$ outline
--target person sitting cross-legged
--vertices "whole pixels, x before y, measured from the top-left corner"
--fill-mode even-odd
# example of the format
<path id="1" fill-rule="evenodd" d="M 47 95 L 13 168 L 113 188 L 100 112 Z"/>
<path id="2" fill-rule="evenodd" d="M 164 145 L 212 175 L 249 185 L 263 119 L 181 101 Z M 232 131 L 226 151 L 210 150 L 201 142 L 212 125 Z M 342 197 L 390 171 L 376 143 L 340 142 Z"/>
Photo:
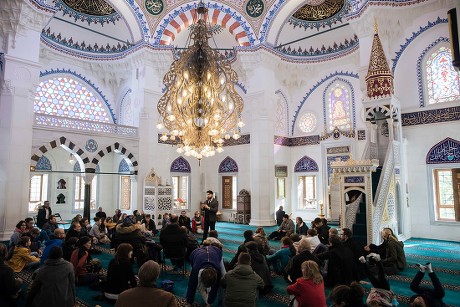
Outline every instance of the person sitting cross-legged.
<path id="1" fill-rule="evenodd" d="M 296 255 L 296 251 L 292 241 L 289 237 L 283 237 L 281 241 L 281 249 L 276 252 L 272 255 L 267 256 L 267 261 L 269 266 L 272 264 L 274 272 L 280 275 L 287 277 L 285 273 L 285 268 L 288 263 L 290 258 Z"/>
<path id="2" fill-rule="evenodd" d="M 133 251 L 133 247 L 127 243 L 123 243 L 118 246 L 115 257 L 111 260 L 108 267 L 107 276 L 107 283 L 104 295 L 107 299 L 112 300 L 117 300 L 120 293 L 126 290 L 137 286 L 137 282 L 133 270 L 132 263 Z"/>
<path id="3" fill-rule="evenodd" d="M 288 294 L 293 295 L 299 306 L 306 307 L 326 307 L 326 302 L 324 284 L 322 276 L 318 264 L 314 261 L 308 260 L 301 263 L 302 276 L 296 279 L 295 283 L 287 287 Z"/>
<path id="4" fill-rule="evenodd" d="M 290 219 L 288 214 L 283 215 L 283 220 L 278 230 L 273 232 L 269 235 L 268 239 L 273 240 L 278 240 L 295 232 L 295 227 L 294 222 Z"/>
<path id="5" fill-rule="evenodd" d="M 77 243 L 77 248 L 72 253 L 70 261 L 74 267 L 75 279 L 77 285 L 90 285 L 94 284 L 99 281 L 100 275 L 94 272 L 88 272 L 88 267 L 94 264 L 91 255 L 89 254 L 89 250 L 91 246 L 91 240 L 88 236 L 84 236 L 79 239 Z"/>
<path id="6" fill-rule="evenodd" d="M 139 285 L 135 287 L 122 292 L 118 297 L 115 307 L 151 306 L 160 307 L 174 307 L 178 306 L 176 299 L 172 293 L 163 290 L 156 287 L 156 283 L 160 272 L 160 265 L 152 260 L 147 260 L 140 268 L 138 273 L 139 281 Z"/>
<path id="7" fill-rule="evenodd" d="M 160 232 L 160 244 L 162 245 L 165 258 L 170 258 L 172 263 L 175 267 L 176 270 L 184 265 L 184 260 L 179 258 L 186 257 L 187 236 L 186 231 L 179 226 L 178 221 L 178 217 L 176 214 L 172 214 L 170 219 L 170 223 Z"/>
<path id="8" fill-rule="evenodd" d="M 11 258 L 7 263 L 13 270 L 15 273 L 20 272 L 24 269 L 33 268 L 38 267 L 40 263 L 40 259 L 38 257 L 32 256 L 30 248 L 31 242 L 30 237 L 26 236 L 22 236 L 19 240 L 19 244 L 14 248 L 13 254 Z"/>
<path id="9" fill-rule="evenodd" d="M 295 283 L 298 278 L 302 277 L 302 272 L 301 267 L 304 262 L 308 260 L 313 260 L 319 267 L 320 263 L 319 259 L 310 252 L 310 242 L 305 239 L 301 239 L 299 245 L 298 250 L 298 254 L 291 258 L 289 263 L 286 268 L 286 272 L 288 275 L 291 283 Z"/>
<path id="10" fill-rule="evenodd" d="M 224 275 L 221 281 L 221 286 L 225 289 L 224 306 L 234 307 L 239 306 L 256 306 L 257 296 L 257 289 L 263 289 L 264 283 L 261 277 L 256 273 L 255 273 L 251 267 L 251 256 L 247 253 L 244 252 L 239 255 L 237 264 L 235 268 Z"/>
<path id="11" fill-rule="evenodd" d="M 53 246 L 57 246 L 62 247 L 63 242 L 65 237 L 65 233 L 64 229 L 60 228 L 56 228 L 54 231 L 53 235 L 53 239 L 49 240 L 50 241 L 45 241 L 45 247 L 40 258 L 40 260 L 41 264 L 45 263 L 49 256 L 50 251 Z"/>
<path id="12" fill-rule="evenodd" d="M 76 292 L 74 271 L 72 264 L 62 258 L 63 254 L 61 246 L 53 246 L 50 250 L 48 260 L 45 261 L 44 265 L 37 270 L 34 274 L 33 281 L 27 299 L 27 306 L 40 307 L 54 306 L 67 307 L 73 307 L 75 303 Z"/>

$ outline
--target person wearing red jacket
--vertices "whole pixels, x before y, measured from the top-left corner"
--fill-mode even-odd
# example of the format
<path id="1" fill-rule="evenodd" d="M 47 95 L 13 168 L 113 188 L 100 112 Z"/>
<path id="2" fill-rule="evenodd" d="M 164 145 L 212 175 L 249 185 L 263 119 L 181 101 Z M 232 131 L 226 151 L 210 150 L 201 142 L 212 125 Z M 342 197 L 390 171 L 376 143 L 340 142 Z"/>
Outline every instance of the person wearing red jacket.
<path id="1" fill-rule="evenodd" d="M 323 279 L 320 272 L 319 267 L 316 262 L 309 260 L 302 263 L 301 268 L 303 276 L 297 279 L 295 283 L 288 286 L 287 291 L 289 295 L 294 295 L 299 307 L 323 307 L 327 306 L 326 301 Z"/>

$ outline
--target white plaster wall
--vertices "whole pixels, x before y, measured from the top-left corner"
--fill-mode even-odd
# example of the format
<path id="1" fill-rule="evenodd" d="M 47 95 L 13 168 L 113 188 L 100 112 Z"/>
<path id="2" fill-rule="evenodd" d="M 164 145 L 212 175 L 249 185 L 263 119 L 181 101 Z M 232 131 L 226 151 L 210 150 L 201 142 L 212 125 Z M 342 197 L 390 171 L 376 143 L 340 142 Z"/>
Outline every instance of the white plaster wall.
<path id="1" fill-rule="evenodd" d="M 458 140 L 460 140 L 460 134 L 458 122 L 446 123 L 428 125 L 422 125 L 403 128 L 404 137 L 407 138 L 407 146 L 408 185 L 410 213 L 411 221 L 410 225 L 412 237 L 417 237 L 438 239 L 456 241 L 460 241 L 458 234 L 460 227 L 460 223 L 456 222 L 444 223 L 434 222 L 434 217 L 430 209 L 434 206 L 432 187 L 429 183 L 429 177 L 431 174 L 427 171 L 426 156 L 431 147 L 448 137 Z"/>

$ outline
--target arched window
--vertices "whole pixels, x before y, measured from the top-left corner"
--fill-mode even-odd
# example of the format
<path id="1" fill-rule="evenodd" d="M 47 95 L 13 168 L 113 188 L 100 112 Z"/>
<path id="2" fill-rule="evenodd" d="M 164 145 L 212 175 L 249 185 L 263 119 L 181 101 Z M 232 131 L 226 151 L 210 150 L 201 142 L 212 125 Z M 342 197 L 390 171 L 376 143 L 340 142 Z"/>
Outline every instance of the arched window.
<path id="1" fill-rule="evenodd" d="M 333 131 L 336 127 L 341 130 L 348 130 L 352 128 L 353 123 L 352 119 L 353 105 L 352 107 L 353 99 L 351 90 L 349 85 L 342 81 L 337 79 L 330 84 L 326 89 L 324 97 L 325 109 L 325 114 L 326 124 L 328 128 L 328 131 Z"/>
<path id="2" fill-rule="evenodd" d="M 219 172 L 221 180 L 222 206 L 223 209 L 235 209 L 237 204 L 237 182 L 238 166 L 235 160 L 228 156 L 219 164 Z"/>
<path id="3" fill-rule="evenodd" d="M 433 104 L 452 101 L 460 99 L 460 73 L 454 70 L 452 63 L 451 50 L 447 47 L 441 46 L 430 55 L 426 61 L 426 84 L 428 96 L 428 104 Z"/>
<path id="4" fill-rule="evenodd" d="M 316 209 L 317 199 L 317 190 L 318 164 L 311 157 L 305 156 L 298 160 L 294 168 L 294 172 L 296 173 L 297 177 L 297 209 Z"/>
<path id="5" fill-rule="evenodd" d="M 191 167 L 188 161 L 182 157 L 179 157 L 173 161 L 170 168 L 171 176 L 172 190 L 174 206 L 174 209 L 180 209 L 182 210 L 189 209 L 190 191 L 190 179 Z"/>
<path id="6" fill-rule="evenodd" d="M 104 102 L 101 102 L 96 95 L 91 92 L 85 85 L 69 77 L 57 77 L 40 82 L 37 88 L 34 103 L 34 112 L 49 115 L 73 118 L 84 120 L 108 123 L 112 123 L 110 112 Z"/>

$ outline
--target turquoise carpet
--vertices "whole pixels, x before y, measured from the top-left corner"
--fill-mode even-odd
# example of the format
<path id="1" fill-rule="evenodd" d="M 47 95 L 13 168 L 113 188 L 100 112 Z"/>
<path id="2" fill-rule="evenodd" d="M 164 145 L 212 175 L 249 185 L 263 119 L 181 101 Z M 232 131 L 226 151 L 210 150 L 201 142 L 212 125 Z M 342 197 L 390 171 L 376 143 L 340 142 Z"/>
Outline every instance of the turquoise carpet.
<path id="1" fill-rule="evenodd" d="M 404 242 L 408 267 L 398 275 L 388 277 L 392 289 L 397 295 L 401 307 L 408 306 L 409 299 L 413 294 L 409 287 L 411 281 L 417 272 L 416 263 L 422 263 L 431 262 L 435 271 L 444 287 L 446 294 L 444 302 L 450 306 L 460 306 L 460 243 L 425 239 L 412 238 Z M 252 226 L 220 222 L 215 226 L 219 234 L 219 239 L 224 245 L 224 260 L 230 261 L 243 239 L 243 232 L 248 229 L 255 230 Z M 258 300 L 258 306 L 265 307 L 288 306 L 289 298 L 286 292 L 287 285 L 283 278 L 272 274 L 274 287 L 272 293 Z M 96 301 L 91 299 L 99 293 L 91 290 L 86 287 L 77 287 L 78 306 L 114 306 L 109 303 Z M 185 294 L 189 277 L 185 277 L 183 281 L 175 281 L 175 287 L 173 292 L 176 296 L 180 306 L 185 306 Z M 102 261 L 105 269 L 113 256 L 107 246 L 101 246 L 102 254 L 94 256 Z M 18 274 L 30 283 L 30 271 Z M 170 275 L 175 273 L 169 273 L 164 276 L 160 275 L 159 283 L 163 279 L 168 279 L 178 276 Z M 270 241 L 271 246 L 277 250 L 280 246 L 280 242 Z M 195 300 L 197 306 L 204 303 L 199 295 L 196 295 Z M 264 227 L 267 235 L 278 227 Z M 431 285 L 427 275 L 423 281 L 424 285 Z M 18 306 L 24 306 L 24 299 L 18 300 Z M 365 283 L 364 287 L 369 291 L 370 285 Z M 187 265 L 187 271 L 189 276 L 191 266 Z M 327 289 L 325 294 L 329 294 L 331 289 Z M 213 305 L 218 307 L 218 302 Z M 168 268 L 173 269 L 169 264 Z M 199 243 L 202 238 L 198 238 Z M 135 267 L 135 272 L 139 268 Z M 26 285 L 23 290 L 26 291 Z"/>

